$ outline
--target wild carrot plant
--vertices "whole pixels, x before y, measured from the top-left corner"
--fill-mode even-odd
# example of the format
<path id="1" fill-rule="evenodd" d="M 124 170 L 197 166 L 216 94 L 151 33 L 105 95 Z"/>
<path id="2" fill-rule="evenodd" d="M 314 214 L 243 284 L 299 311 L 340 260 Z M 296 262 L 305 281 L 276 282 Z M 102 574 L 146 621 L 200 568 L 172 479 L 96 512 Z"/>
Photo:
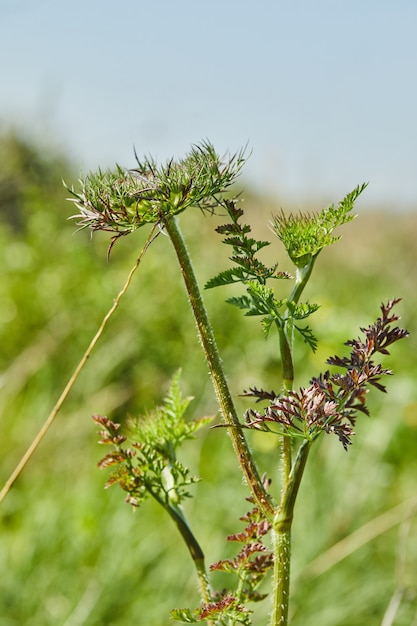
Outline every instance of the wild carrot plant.
<path id="1" fill-rule="evenodd" d="M 199 608 L 174 609 L 170 616 L 185 623 L 205 622 L 211 626 L 252 625 L 250 605 L 270 596 L 270 625 L 285 626 L 288 622 L 291 552 L 291 530 L 296 499 L 311 446 L 323 435 L 335 435 L 346 452 L 351 444 L 358 415 L 368 414 L 367 393 L 370 388 L 385 392 L 381 377 L 392 373 L 374 359 L 389 354 L 388 348 L 408 333 L 395 324 L 399 318 L 392 312 L 399 299 L 392 299 L 381 305 L 376 322 L 361 330 L 361 337 L 345 342 L 350 351 L 349 356 L 331 356 L 326 362 L 332 369 L 312 377 L 307 387 L 295 387 L 294 343 L 298 338 L 316 351 L 318 341 L 307 319 L 319 308 L 318 304 L 303 301 L 302 297 L 318 256 L 323 249 L 339 240 L 334 230 L 353 219 L 354 203 L 367 185 L 359 185 L 340 202 L 316 213 L 290 214 L 281 213 L 273 217 L 271 229 L 294 266 L 293 276 L 278 269 L 278 261 L 271 266 L 264 264 L 258 253 L 272 242 L 255 239 L 239 202 L 232 194 L 232 188 L 245 162 L 244 152 L 221 159 L 210 143 L 206 142 L 192 148 L 186 158 L 159 165 L 151 158 L 137 159 L 136 167 L 130 170 L 99 171 L 82 179 L 80 190 L 70 189 L 78 212 L 74 216 L 80 226 L 110 232 L 111 238 L 108 254 L 117 240 L 142 227 L 157 228 L 153 237 L 165 232 L 174 248 L 221 413 L 221 426 L 228 432 L 248 489 L 251 508 L 243 518 L 244 528 L 227 538 L 243 546 L 234 558 L 219 560 L 209 570 L 229 572 L 235 581 L 228 590 L 217 591 L 212 588 L 203 550 L 184 512 L 183 503 L 196 479 L 178 458 L 181 444 L 214 418 L 204 417 L 190 422 L 185 416 L 191 398 L 182 397 L 178 373 L 174 376 L 163 404 L 146 415 L 129 420 L 124 428 L 107 417 L 95 416 L 100 432 L 100 442 L 111 447 L 100 463 L 101 468 L 112 467 L 106 486 L 117 484 L 126 492 L 126 501 L 136 509 L 151 496 L 164 508 L 177 526 L 195 566 L 201 599 Z M 230 251 L 232 265 L 208 281 L 204 288 L 211 289 L 236 284 L 241 285 L 242 293 L 227 300 L 246 315 L 260 317 L 265 338 L 275 336 L 279 350 L 281 371 L 277 370 L 277 389 L 268 391 L 253 386 L 246 390 L 230 390 L 202 294 L 178 220 L 179 214 L 197 207 L 202 213 L 224 215 L 225 223 L 215 228 Z M 261 429 L 279 441 L 280 469 L 278 476 L 265 477 L 252 455 L 248 442 L 249 431 Z M 258 408 L 250 407 L 242 417 L 238 415 L 233 399 L 235 393 L 255 399 Z M 257 590 L 270 569 L 272 573 L 271 594 L 262 594 Z M 279 482 L 280 496 L 276 502 L 269 492 L 270 479 Z"/>

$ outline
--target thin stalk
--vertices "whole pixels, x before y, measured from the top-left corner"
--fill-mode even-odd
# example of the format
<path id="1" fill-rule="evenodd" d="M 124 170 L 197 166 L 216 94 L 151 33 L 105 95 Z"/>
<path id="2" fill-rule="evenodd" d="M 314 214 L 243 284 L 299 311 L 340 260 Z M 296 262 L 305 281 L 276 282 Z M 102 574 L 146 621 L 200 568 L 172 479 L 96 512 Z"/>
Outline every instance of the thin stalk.
<path id="1" fill-rule="evenodd" d="M 293 342 L 292 321 L 289 317 L 289 309 L 286 310 L 284 325 L 278 326 L 282 367 L 283 387 L 284 391 L 288 391 L 293 388 L 294 378 L 293 351 Z M 281 458 L 282 486 L 282 497 L 284 496 L 287 489 L 289 479 L 292 466 L 292 447 L 291 438 L 283 436 Z M 317 254 L 310 261 L 307 265 L 302 268 L 296 268 L 296 275 L 295 284 L 289 299 L 292 302 L 297 303 L 311 275 Z"/>
<path id="2" fill-rule="evenodd" d="M 191 306 L 196 323 L 200 340 L 209 368 L 214 388 L 225 423 L 230 426 L 229 431 L 235 453 L 238 459 L 246 480 L 258 507 L 263 511 L 267 518 L 271 520 L 275 511 L 269 496 L 265 490 L 249 449 L 240 424 L 227 382 L 213 332 L 203 300 L 190 257 L 176 218 L 172 216 L 167 216 L 164 225 L 175 249 L 182 273 Z"/>
<path id="3" fill-rule="evenodd" d="M 283 385 L 284 392 L 292 389 L 294 377 L 294 370 L 292 354 L 292 347 L 287 335 L 287 330 L 288 324 L 285 324 L 284 328 L 280 327 L 279 329 L 280 347 L 282 367 Z M 292 443 L 291 438 L 284 436 L 282 437 L 281 452 L 281 483 L 282 487 L 281 492 L 284 493 L 287 487 L 292 464 Z"/>
<path id="4" fill-rule="evenodd" d="M 171 505 L 167 506 L 163 505 L 175 523 L 183 538 L 195 566 L 199 583 L 200 594 L 203 602 L 207 603 L 211 601 L 211 591 L 205 565 L 204 554 L 198 542 L 181 512 L 181 511 Z"/>
<path id="5" fill-rule="evenodd" d="M 281 447 L 281 501 L 272 526 L 274 558 L 272 609 L 270 625 L 275 626 L 287 626 L 288 620 L 291 555 L 291 531 L 295 501 L 307 458 L 311 442 L 305 440 L 300 447 L 294 465 L 292 465 L 292 439 L 283 435 Z M 287 310 L 284 323 L 279 329 L 280 349 L 282 366 L 283 388 L 285 392 L 293 389 L 294 377 L 294 370 L 292 350 L 292 334 L 291 321 Z M 308 265 L 303 268 L 297 268 L 295 284 L 289 299 L 293 302 L 297 303 L 311 275 L 316 257 L 313 257 Z"/>
<path id="6" fill-rule="evenodd" d="M 164 499 L 160 494 L 154 491 L 151 485 L 148 485 L 148 490 L 150 494 L 166 511 L 174 522 L 178 529 L 190 554 L 196 570 L 199 585 L 200 595 L 202 602 L 207 603 L 211 601 L 212 595 L 208 577 L 205 566 L 205 557 L 202 549 L 199 543 L 191 529 L 186 519 L 181 507 L 173 504 L 168 500 Z M 214 626 L 213 622 L 209 622 L 209 626 Z"/>
<path id="7" fill-rule="evenodd" d="M 116 297 L 113 304 L 104 317 L 98 329 L 73 373 L 49 415 L 26 451 L 9 477 L 0 492 L 0 503 L 3 501 L 18 478 L 23 471 L 53 423 L 95 347 L 103 333 L 108 322 L 118 307 L 121 299 L 129 287 L 134 274 L 138 268 L 146 251 L 155 238 L 160 234 L 154 227 L 149 235 L 141 252 L 134 265 L 131 269 L 124 285 Z"/>
<path id="8" fill-rule="evenodd" d="M 291 554 L 291 524 L 292 520 L 286 517 L 284 504 L 289 485 L 292 465 L 292 441 L 290 437 L 282 436 L 281 449 L 281 501 L 272 528 L 274 558 L 271 626 L 282 626 L 287 624 L 289 600 L 290 570 Z M 292 390 L 294 374 L 291 346 L 284 328 L 280 328 L 279 332 L 283 377 L 283 384 L 284 390 Z"/>
<path id="9" fill-rule="evenodd" d="M 286 489 L 280 507 L 280 513 L 282 514 L 284 519 L 292 521 L 294 508 L 296 499 L 307 460 L 310 449 L 313 442 L 310 440 L 305 439 L 298 449 L 297 455 L 291 471 Z"/>
<path id="10" fill-rule="evenodd" d="M 282 365 L 283 387 L 285 391 L 291 390 L 293 386 L 294 376 L 294 369 L 292 355 L 292 348 L 289 340 L 287 334 L 288 322 L 286 322 L 284 328 L 278 326 L 279 333 L 280 347 L 281 361 Z"/>

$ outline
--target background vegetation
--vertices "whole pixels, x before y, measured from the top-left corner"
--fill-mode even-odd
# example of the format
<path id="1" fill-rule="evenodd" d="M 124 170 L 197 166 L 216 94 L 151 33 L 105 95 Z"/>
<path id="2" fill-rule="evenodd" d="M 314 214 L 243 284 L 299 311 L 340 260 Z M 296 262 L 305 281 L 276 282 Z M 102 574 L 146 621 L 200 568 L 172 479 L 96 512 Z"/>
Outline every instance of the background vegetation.
<path id="1" fill-rule="evenodd" d="M 95 467 L 102 453 L 90 415 L 100 413 L 120 421 L 127 413 L 140 414 L 162 398 L 171 375 L 182 365 L 183 391 L 196 397 L 190 408 L 198 416 L 215 412 L 216 405 L 169 241 L 158 237 L 59 416 L 28 467 L 0 508 L 0 625 L 5 626 L 98 626 L 103 624 L 159 626 L 170 623 L 168 611 L 175 606 L 192 606 L 198 602 L 192 565 L 171 521 L 151 502 L 134 515 L 117 488 L 104 492 L 105 475 Z M 297 385 L 325 368 L 324 360 L 378 316 L 380 302 L 396 296 L 405 298 L 398 308 L 411 337 L 395 346 L 384 364 L 397 374 L 388 381 L 388 396 L 375 393 L 370 402 L 372 417 L 359 420 L 354 444 L 346 454 L 335 438 L 324 438 L 313 448 L 298 501 L 294 535 L 293 626 L 354 626 L 386 624 L 417 625 L 417 524 L 416 520 L 417 430 L 417 335 L 415 331 L 417 249 L 415 243 L 417 215 L 366 212 L 342 229 L 343 239 L 320 256 L 307 295 L 323 306 L 310 320 L 320 341 L 315 356 L 303 345 L 297 345 Z M 140 232 L 115 244 L 109 264 L 106 259 L 107 238 L 76 231 L 61 179 L 75 183 L 77 175 L 63 157 L 42 146 L 32 146 L 13 133 L 4 133 L 0 141 L 0 242 L 2 273 L 0 284 L 0 455 L 0 476 L 2 485 L 47 416 L 124 281 L 148 233 Z M 202 479 L 188 505 L 188 516 L 211 563 L 232 553 L 224 537 L 242 527 L 238 519 L 247 509 L 246 494 L 225 430 L 207 430 L 183 449 L 187 462 Z M 274 341 L 264 342 L 259 321 L 246 317 L 222 300 L 233 293 L 226 289 L 205 292 L 232 389 L 236 395 L 250 385 L 279 388 Z M 217 218 L 207 218 L 197 212 L 180 217 L 202 283 L 227 266 L 227 251 L 214 231 Z M 267 225 L 272 212 L 281 208 L 272 200 L 252 196 L 245 192 L 245 209 L 256 236 L 270 237 Z M 268 474 L 277 480 L 278 455 L 273 437 L 255 432 L 250 442 Z M 279 260 L 285 258 L 278 240 L 266 252 Z M 390 600 L 401 602 L 393 622 L 386 611 Z M 258 605 L 256 623 L 265 623 L 267 606 Z M 351 535 L 366 524 L 359 549 Z M 243 399 L 237 402 L 242 413 L 248 405 Z M 347 536 L 347 545 L 337 543 Z"/>

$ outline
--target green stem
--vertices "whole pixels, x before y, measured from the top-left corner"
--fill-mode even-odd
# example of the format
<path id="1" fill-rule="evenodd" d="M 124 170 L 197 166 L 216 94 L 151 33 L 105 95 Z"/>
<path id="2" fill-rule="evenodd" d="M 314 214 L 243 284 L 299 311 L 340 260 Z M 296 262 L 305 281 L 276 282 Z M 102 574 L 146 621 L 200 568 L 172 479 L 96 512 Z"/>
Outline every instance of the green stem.
<path id="1" fill-rule="evenodd" d="M 204 554 L 197 540 L 191 530 L 185 518 L 179 509 L 170 505 L 164 505 L 164 507 L 172 518 L 181 534 L 188 549 L 195 566 L 199 583 L 200 594 L 203 602 L 207 603 L 211 601 L 211 591 L 205 565 Z"/>
<path id="2" fill-rule="evenodd" d="M 271 520 L 274 513 L 274 508 L 269 496 L 265 490 L 249 449 L 238 418 L 227 382 L 213 332 L 203 300 L 188 251 L 176 218 L 168 215 L 163 223 L 174 247 L 181 269 L 189 299 L 196 323 L 201 344 L 206 357 L 215 391 L 225 423 L 230 426 L 229 431 L 234 449 L 246 480 L 258 507 L 262 510 L 267 518 Z"/>
<path id="3" fill-rule="evenodd" d="M 288 620 L 291 555 L 291 529 L 295 502 L 311 442 L 305 440 L 300 447 L 294 464 L 292 467 L 292 441 L 290 437 L 283 436 L 281 451 L 281 501 L 272 527 L 274 558 L 273 587 L 271 626 L 287 626 Z M 284 324 L 279 329 L 280 348 L 284 391 L 293 389 L 294 371 L 292 351 L 292 321 L 287 310 Z M 305 267 L 296 269 L 296 278 L 294 288 L 290 296 L 290 301 L 297 303 L 311 275 L 316 256 Z"/>
<path id="4" fill-rule="evenodd" d="M 273 586 L 272 605 L 271 620 L 270 622 L 271 626 L 287 626 L 288 620 L 289 596 L 290 569 L 291 557 L 291 524 L 284 525 L 282 522 L 272 531 L 274 556 Z"/>
<path id="5" fill-rule="evenodd" d="M 313 442 L 310 440 L 305 439 L 298 449 L 297 455 L 290 474 L 287 486 L 280 507 L 280 513 L 283 513 L 285 519 L 292 520 L 295 503 L 298 492 L 311 446 Z"/>
<path id="6" fill-rule="evenodd" d="M 293 388 L 294 374 L 294 370 L 292 352 L 292 346 L 288 337 L 287 332 L 288 325 L 286 324 L 283 329 L 281 327 L 279 332 L 280 340 L 280 346 L 282 366 L 283 376 L 283 387 L 284 391 L 288 391 Z M 292 441 L 290 437 L 282 436 L 281 458 L 282 488 L 281 490 L 282 494 L 286 490 L 292 465 Z"/>
<path id="7" fill-rule="evenodd" d="M 271 620 L 271 626 L 286 625 L 288 618 L 291 548 L 291 526 L 292 520 L 281 516 L 285 510 L 283 505 L 289 484 L 292 464 L 292 438 L 282 435 L 281 450 L 281 503 L 274 520 L 272 530 L 274 558 L 272 607 Z M 283 388 L 287 391 L 293 388 L 294 371 L 291 346 L 286 333 L 286 327 L 281 327 L 279 331 L 283 378 Z"/>
<path id="8" fill-rule="evenodd" d="M 285 391 L 291 390 L 293 386 L 294 376 L 294 369 L 292 355 L 292 351 L 289 339 L 287 335 L 288 322 L 284 322 L 284 329 L 280 326 L 278 327 L 279 333 L 280 347 L 283 381 L 283 387 Z"/>
<path id="9" fill-rule="evenodd" d="M 164 499 L 148 485 L 148 490 L 151 495 L 167 512 L 176 525 L 187 547 L 196 569 L 199 590 L 201 599 L 203 603 L 209 603 L 212 599 L 212 593 L 205 565 L 205 559 L 203 551 L 191 529 L 185 517 L 181 508 Z M 215 626 L 214 621 L 208 620 L 207 622 L 208 626 Z"/>
<path id="10" fill-rule="evenodd" d="M 284 323 L 278 326 L 282 367 L 283 385 L 284 392 L 293 389 L 294 377 L 294 370 L 292 348 L 292 321 L 289 315 L 289 310 L 287 309 L 284 319 Z M 289 300 L 296 303 L 299 299 L 311 275 L 317 255 L 312 257 L 309 263 L 302 268 L 296 268 L 296 278 L 294 287 L 290 296 Z M 282 486 L 282 495 L 283 497 L 287 489 L 289 479 L 292 465 L 292 447 L 291 438 L 283 436 L 281 458 Z"/>
<path id="11" fill-rule="evenodd" d="M 283 386 L 284 391 L 292 390 L 294 378 L 294 370 L 292 354 L 292 346 L 287 334 L 288 324 L 286 321 L 284 327 L 280 326 L 279 329 L 280 349 L 282 366 Z M 291 471 L 292 461 L 292 442 L 290 437 L 282 436 L 281 455 L 281 478 L 282 482 L 281 493 L 285 492 Z"/>
<path id="12" fill-rule="evenodd" d="M 296 267 L 296 273 L 295 284 L 292 292 L 290 296 L 289 300 L 295 303 L 299 301 L 301 295 L 311 275 L 314 265 L 316 259 L 318 255 L 318 253 L 312 257 L 309 263 L 305 266 L 301 268 Z"/>
<path id="13" fill-rule="evenodd" d="M 293 466 L 283 493 L 279 509 L 274 520 L 272 532 L 273 536 L 274 562 L 271 626 L 287 626 L 288 622 L 289 595 L 290 585 L 291 543 L 291 530 L 294 510 L 294 506 L 311 445 L 311 441 L 305 440 L 300 446 Z M 290 437 L 283 438 L 291 441 Z"/>

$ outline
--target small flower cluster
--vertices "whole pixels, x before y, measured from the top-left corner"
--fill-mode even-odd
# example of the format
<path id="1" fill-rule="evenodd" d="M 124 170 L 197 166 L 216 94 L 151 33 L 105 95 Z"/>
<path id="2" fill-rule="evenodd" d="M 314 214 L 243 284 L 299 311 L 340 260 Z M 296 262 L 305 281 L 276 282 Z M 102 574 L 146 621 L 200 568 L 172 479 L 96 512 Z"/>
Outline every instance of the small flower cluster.
<path id="1" fill-rule="evenodd" d="M 322 432 L 336 434 L 345 449 L 350 445 L 356 418 L 358 412 L 369 414 L 366 404 L 367 385 L 371 385 L 384 392 L 386 388 L 379 382 L 381 375 L 389 375 L 393 372 L 373 362 L 372 358 L 375 353 L 388 354 L 388 346 L 409 335 L 407 331 L 396 326 L 390 326 L 400 318 L 391 314 L 392 307 L 400 300 L 395 299 L 380 307 L 382 314 L 373 325 L 361 329 L 365 336 L 364 340 L 360 339 L 351 340 L 344 344 L 352 347 L 350 357 L 332 357 L 327 360 L 328 364 L 344 368 L 347 372 L 332 374 L 328 371 L 312 379 L 309 387 L 287 393 L 279 397 L 272 397 L 274 393 L 256 389 L 252 389 L 243 395 L 255 397 L 259 400 L 269 400 L 270 404 L 263 413 L 251 409 L 245 414 L 248 427 L 269 430 L 268 423 L 276 423 L 283 427 L 284 433 L 313 441 Z"/>

